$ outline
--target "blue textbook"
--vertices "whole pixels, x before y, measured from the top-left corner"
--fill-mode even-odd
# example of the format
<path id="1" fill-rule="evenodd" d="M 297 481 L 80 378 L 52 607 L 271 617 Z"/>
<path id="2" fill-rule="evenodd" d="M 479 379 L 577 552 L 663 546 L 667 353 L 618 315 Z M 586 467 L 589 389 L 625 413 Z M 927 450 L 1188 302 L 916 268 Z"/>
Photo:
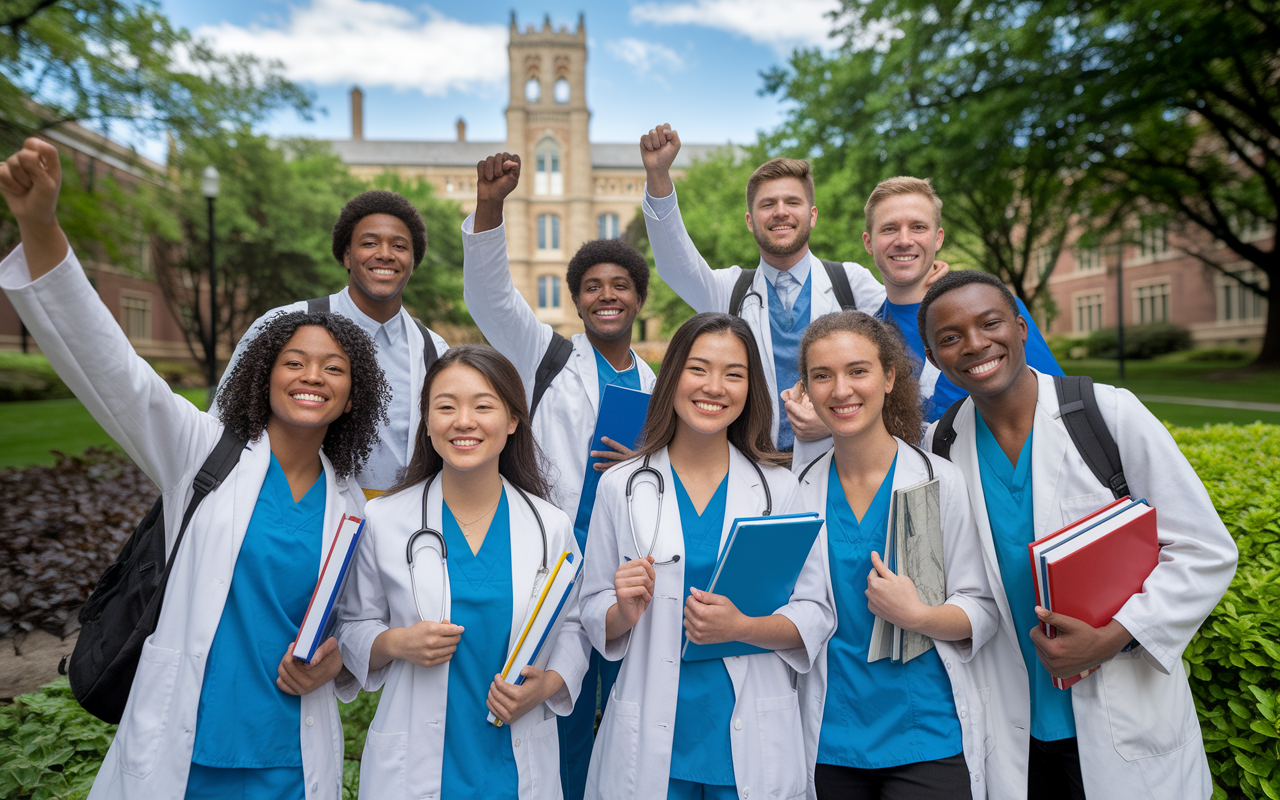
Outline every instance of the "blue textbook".
<path id="1" fill-rule="evenodd" d="M 601 441 L 606 437 L 630 448 L 634 448 L 646 417 L 651 394 L 615 385 L 610 385 L 605 388 L 589 450 L 605 451 L 612 450 Z M 594 465 L 605 459 L 590 457 L 587 466 L 587 475 L 594 473 Z"/>
<path id="2" fill-rule="evenodd" d="M 814 512 L 798 514 L 736 519 L 718 559 L 714 573 L 706 591 L 728 597 L 743 614 L 753 617 L 769 616 L 789 602 L 804 564 L 823 525 L 823 520 Z M 769 652 L 763 648 L 737 641 L 708 645 L 698 645 L 686 640 L 682 654 L 682 660 L 693 661 Z"/>

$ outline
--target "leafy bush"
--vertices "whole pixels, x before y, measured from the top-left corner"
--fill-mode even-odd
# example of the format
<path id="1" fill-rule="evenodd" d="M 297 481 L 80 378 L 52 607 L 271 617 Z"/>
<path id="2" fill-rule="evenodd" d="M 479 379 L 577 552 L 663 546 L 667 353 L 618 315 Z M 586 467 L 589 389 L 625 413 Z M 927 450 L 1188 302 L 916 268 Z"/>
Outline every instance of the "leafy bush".
<path id="1" fill-rule="evenodd" d="M 0 636 L 40 628 L 62 637 L 78 628 L 77 612 L 156 497 L 159 490 L 128 457 L 116 451 L 91 448 L 79 457 L 60 456 L 54 467 L 35 466 L 22 469 L 0 469 L 0 529 L 6 532 L 0 539 Z"/>
<path id="2" fill-rule="evenodd" d="M 1059 362 L 1073 358 L 1072 351 L 1079 347 L 1086 346 L 1086 338 L 1073 336 L 1065 334 L 1058 334 L 1047 337 L 1046 342 L 1052 354 Z"/>
<path id="3" fill-rule="evenodd" d="M 44 800 L 48 798 L 81 798 L 86 796 L 114 735 L 115 727 L 92 717 L 81 709 L 64 677 L 35 692 L 15 698 L 12 704 L 0 707 L 0 797 L 22 800 Z"/>
<path id="4" fill-rule="evenodd" d="M 1226 347 L 1215 347 L 1198 349 L 1187 352 L 1184 356 L 1185 360 L 1196 362 L 1226 362 L 1244 360 L 1252 356 L 1250 352 L 1236 348 Z"/>
<path id="5" fill-rule="evenodd" d="M 72 397 L 72 393 L 56 374 L 46 358 L 42 355 L 4 351 L 0 351 L 0 401 L 37 400 L 67 398 Z"/>
<path id="6" fill-rule="evenodd" d="M 1246 426 L 1217 425 L 1200 429 L 1174 429 L 1175 438 L 1207 487 L 1217 510 L 1239 547 L 1239 565 L 1229 590 L 1184 652 L 1211 766 L 1218 787 L 1213 798 L 1280 798 L 1280 775 L 1275 775 L 1280 756 L 1280 580 L 1280 484 L 1275 479 L 1276 464 L 1280 464 L 1280 427 L 1257 424 Z"/>
<path id="7" fill-rule="evenodd" d="M 1129 327 L 1124 330 L 1125 358 L 1148 359 L 1154 356 L 1191 348 L 1190 332 L 1170 323 L 1154 323 Z M 1089 356 L 1096 358 L 1117 358 L 1119 350 L 1117 332 L 1115 328 L 1105 328 L 1092 332 L 1085 341 Z"/>
<path id="8" fill-rule="evenodd" d="M 344 800 L 356 800 L 358 793 L 361 758 L 368 729 L 376 712 L 381 690 L 373 693 L 362 692 L 349 704 L 338 704 L 343 725 L 344 737 L 343 793 Z"/>

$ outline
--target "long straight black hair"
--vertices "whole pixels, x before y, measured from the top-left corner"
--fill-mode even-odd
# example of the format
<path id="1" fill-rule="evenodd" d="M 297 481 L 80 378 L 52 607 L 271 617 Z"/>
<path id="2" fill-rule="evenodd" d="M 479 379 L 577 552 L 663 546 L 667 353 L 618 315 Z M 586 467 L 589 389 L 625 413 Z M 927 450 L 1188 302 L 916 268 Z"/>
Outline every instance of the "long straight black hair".
<path id="1" fill-rule="evenodd" d="M 434 381 L 448 367 L 460 364 L 474 369 L 482 375 L 518 424 L 515 431 L 509 436 L 499 458 L 499 473 L 513 484 L 527 493 L 546 499 L 549 493 L 549 487 L 545 476 L 543 455 L 532 434 L 528 410 L 522 382 L 517 370 L 499 351 L 487 345 L 463 344 L 454 346 L 436 359 L 425 375 L 420 401 L 420 422 L 415 436 L 413 456 L 402 477 L 387 493 L 394 493 L 418 484 L 442 470 L 444 461 L 430 441 L 428 422 L 431 392 Z"/>
<path id="2" fill-rule="evenodd" d="M 786 457 L 776 451 L 771 435 L 772 409 L 767 382 L 757 344 L 749 326 L 740 318 L 722 313 L 706 312 L 694 316 L 683 324 L 672 337 L 658 375 L 644 425 L 639 436 L 640 444 L 635 454 L 639 456 L 648 455 L 668 445 L 674 437 L 677 427 L 677 415 L 674 408 L 674 398 L 687 359 L 696 340 L 706 334 L 730 333 L 741 341 L 747 352 L 748 380 L 747 402 L 738 417 L 728 426 L 728 441 L 748 458 L 757 463 L 784 464 Z"/>

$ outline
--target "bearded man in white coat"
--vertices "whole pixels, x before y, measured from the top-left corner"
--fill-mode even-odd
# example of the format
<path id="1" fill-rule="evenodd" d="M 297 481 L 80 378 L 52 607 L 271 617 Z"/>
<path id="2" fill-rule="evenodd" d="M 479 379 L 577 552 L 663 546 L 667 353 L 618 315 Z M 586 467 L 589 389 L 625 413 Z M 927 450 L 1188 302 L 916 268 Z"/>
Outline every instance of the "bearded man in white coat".
<path id="1" fill-rule="evenodd" d="M 541 322 L 512 282 L 506 244 L 503 202 L 519 186 L 520 156 L 501 152 L 477 164 L 477 211 L 463 223 L 464 261 L 464 296 L 469 312 L 488 341 L 514 364 L 522 378 L 533 417 L 532 430 L 549 463 L 553 502 L 574 520 L 575 537 L 584 552 L 598 480 L 604 469 L 632 456 L 629 447 L 606 438 L 609 450 L 593 451 L 591 442 L 606 385 L 614 385 L 651 393 L 655 380 L 653 370 L 630 348 L 634 322 L 647 296 L 649 266 L 641 253 L 621 239 L 597 240 L 584 244 L 570 260 L 565 281 L 585 331 L 564 342 L 547 323 Z M 594 735 L 597 685 L 603 707 L 618 672 L 618 665 L 600 658 L 583 635 L 580 644 L 592 664 L 583 681 L 582 696 L 571 715 L 560 719 L 561 780 L 566 800 L 582 800 Z M 534 396 L 537 377 L 550 347 L 571 345 L 572 349 L 539 398 Z M 588 470 L 589 457 L 604 459 Z"/>
<path id="2" fill-rule="evenodd" d="M 969 665 L 981 685 L 994 687 L 987 712 L 987 781 L 989 798 L 1067 798 L 1071 800 L 1206 799 L 1213 789 L 1195 707 L 1181 660 L 1185 646 L 1228 588 L 1238 553 L 1205 488 L 1165 427 L 1128 391 L 1105 385 L 1093 386 L 1102 419 L 1116 444 L 1131 496 L 1146 499 L 1156 512 L 1160 560 L 1139 591 L 1101 628 L 1039 607 L 1032 587 L 1027 545 L 1112 502 L 1114 494 L 1092 472 L 1067 432 L 1053 378 L 1028 368 L 1024 351 L 1028 328 L 1010 291 L 990 274 L 968 271 L 943 275 L 925 296 L 917 319 L 928 359 L 969 396 L 955 415 L 950 457 L 965 475 L 983 547 L 983 557 L 1001 614 L 1000 630 Z M 1101 667 L 1065 691 L 1055 688 L 1051 679 L 1076 676 Z M 1039 623 L 1056 627 L 1056 638 L 1046 638 Z M 933 424 L 924 439 L 932 447 L 939 424 Z"/>

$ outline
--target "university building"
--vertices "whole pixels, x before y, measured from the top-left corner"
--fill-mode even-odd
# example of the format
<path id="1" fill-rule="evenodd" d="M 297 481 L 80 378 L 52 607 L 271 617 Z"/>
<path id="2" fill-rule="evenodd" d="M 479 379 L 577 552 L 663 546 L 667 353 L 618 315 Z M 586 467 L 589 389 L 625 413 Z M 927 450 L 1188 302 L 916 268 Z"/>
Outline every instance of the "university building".
<path id="1" fill-rule="evenodd" d="M 506 112 L 507 134 L 506 141 L 467 141 L 465 121 L 458 119 L 455 141 L 396 141 L 368 140 L 363 137 L 363 95 L 359 87 L 351 90 L 352 138 L 331 141 L 332 148 L 354 174 L 365 179 L 389 171 L 429 181 L 440 196 L 457 201 L 469 214 L 475 207 L 476 162 L 502 151 L 519 154 L 522 160 L 521 183 L 504 204 L 511 272 L 515 284 L 543 320 L 565 335 L 583 330 L 563 281 L 569 259 L 581 244 L 591 239 L 619 237 L 634 217 L 643 197 L 645 176 L 639 149 L 640 130 L 633 141 L 625 143 L 592 143 L 589 136 L 590 111 L 586 102 L 586 32 L 581 15 L 575 30 L 552 28 L 549 18 L 520 32 L 512 13 L 508 51 L 510 95 Z M 727 145 L 683 144 L 672 171 L 677 179 L 694 160 Z"/>

